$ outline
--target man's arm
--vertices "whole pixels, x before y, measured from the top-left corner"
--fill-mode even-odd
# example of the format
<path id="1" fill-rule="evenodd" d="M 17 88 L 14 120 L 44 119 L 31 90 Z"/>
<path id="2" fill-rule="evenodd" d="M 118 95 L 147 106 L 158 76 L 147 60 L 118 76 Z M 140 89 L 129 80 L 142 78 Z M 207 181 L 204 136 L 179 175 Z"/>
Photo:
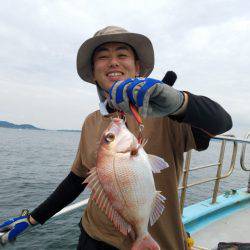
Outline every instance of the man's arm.
<path id="1" fill-rule="evenodd" d="M 78 176 L 71 171 L 67 177 L 63 180 L 52 194 L 40 205 L 33 211 L 31 213 L 30 221 L 33 225 L 37 222 L 41 224 L 43 224 L 56 213 L 76 199 L 86 186 L 86 184 L 83 184 L 84 178 Z"/>
<path id="2" fill-rule="evenodd" d="M 204 96 L 200 96 L 185 92 L 185 100 L 183 106 L 174 114 L 170 116 L 170 118 L 179 122 L 183 122 L 191 125 L 191 127 L 196 144 L 198 150 L 203 150 L 207 148 L 210 140 L 213 136 L 226 132 L 232 128 L 232 121 L 231 117 L 219 104 Z"/>
<path id="3" fill-rule="evenodd" d="M 162 82 L 156 79 L 148 78 L 130 78 L 124 81 L 116 81 L 109 90 L 109 104 L 114 108 L 118 110 L 123 110 L 124 112 L 131 113 L 130 107 L 130 103 L 136 106 L 141 116 L 146 117 L 163 117 L 167 116 L 177 121 L 191 124 L 194 137 L 196 142 L 197 150 L 202 150 L 208 148 L 209 138 L 227 131 L 232 127 L 232 121 L 230 115 L 218 104 L 207 97 L 194 95 L 190 93 L 177 90 Z"/>

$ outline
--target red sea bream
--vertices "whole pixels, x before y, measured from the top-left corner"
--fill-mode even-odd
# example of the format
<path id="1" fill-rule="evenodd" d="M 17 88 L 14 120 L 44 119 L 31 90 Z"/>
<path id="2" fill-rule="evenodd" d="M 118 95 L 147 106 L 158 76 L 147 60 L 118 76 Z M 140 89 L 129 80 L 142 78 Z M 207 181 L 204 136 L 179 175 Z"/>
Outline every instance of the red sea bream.
<path id="1" fill-rule="evenodd" d="M 160 171 L 167 167 L 167 163 L 162 158 L 148 154 L 144 151 L 143 147 L 132 133 L 127 129 L 123 120 L 118 118 L 114 118 L 108 127 L 103 133 L 97 155 L 97 161 L 96 166 L 90 170 L 90 174 L 85 181 L 93 193 L 92 198 L 103 212 L 107 215 L 117 229 L 123 234 L 133 238 L 132 250 L 152 249 L 156 250 L 160 248 L 156 241 L 152 238 L 148 231 L 148 224 L 153 225 L 163 212 L 164 208 L 165 197 L 160 194 L 160 191 L 156 191 L 154 182 L 153 173 L 160 173 Z"/>

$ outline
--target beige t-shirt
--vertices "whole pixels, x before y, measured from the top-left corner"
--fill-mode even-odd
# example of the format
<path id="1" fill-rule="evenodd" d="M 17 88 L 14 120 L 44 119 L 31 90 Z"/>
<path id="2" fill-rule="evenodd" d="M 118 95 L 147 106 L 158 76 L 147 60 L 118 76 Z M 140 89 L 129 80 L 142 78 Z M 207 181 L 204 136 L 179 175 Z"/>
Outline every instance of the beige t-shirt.
<path id="1" fill-rule="evenodd" d="M 143 135 L 148 141 L 144 148 L 147 153 L 156 155 L 163 158 L 169 163 L 169 168 L 165 169 L 159 174 L 154 174 L 156 189 L 163 192 L 162 193 L 166 198 L 165 206 L 166 208 L 158 220 L 149 230 L 152 236 L 158 243 L 162 249 L 172 250 L 179 250 L 186 249 L 185 233 L 183 227 L 180 210 L 177 190 L 179 179 L 182 173 L 183 159 L 183 153 L 191 149 L 195 148 L 195 144 L 190 125 L 176 122 L 166 117 L 164 118 L 146 118 L 143 122 L 144 126 Z M 84 123 L 77 155 L 72 167 L 72 171 L 77 175 L 85 178 L 90 168 L 95 167 L 98 145 L 102 134 L 109 124 L 112 117 L 117 116 L 116 112 L 107 116 L 102 116 L 99 111 L 95 111 L 87 117 Z M 90 198 L 86 209 L 83 214 L 82 221 L 83 226 L 87 233 L 93 238 L 97 240 L 103 241 L 120 249 L 131 249 L 131 242 L 129 238 L 124 236 L 116 229 L 108 218 Z M 128 128 L 134 135 L 138 136 L 138 126 L 133 116 L 127 115 L 126 120 Z"/>

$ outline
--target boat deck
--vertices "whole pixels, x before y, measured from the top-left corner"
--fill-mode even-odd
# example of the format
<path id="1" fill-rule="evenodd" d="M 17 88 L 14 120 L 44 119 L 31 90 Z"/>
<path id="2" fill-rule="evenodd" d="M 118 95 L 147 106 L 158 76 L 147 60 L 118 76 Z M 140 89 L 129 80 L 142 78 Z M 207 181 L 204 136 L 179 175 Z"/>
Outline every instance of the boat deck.
<path id="1" fill-rule="evenodd" d="M 217 249 L 217 247 L 219 242 L 235 242 L 250 243 L 250 207 L 240 210 L 235 213 L 228 216 L 220 220 L 214 222 L 204 228 L 193 234 L 192 233 L 192 238 L 194 238 L 196 246 L 200 246 L 209 249 Z"/>

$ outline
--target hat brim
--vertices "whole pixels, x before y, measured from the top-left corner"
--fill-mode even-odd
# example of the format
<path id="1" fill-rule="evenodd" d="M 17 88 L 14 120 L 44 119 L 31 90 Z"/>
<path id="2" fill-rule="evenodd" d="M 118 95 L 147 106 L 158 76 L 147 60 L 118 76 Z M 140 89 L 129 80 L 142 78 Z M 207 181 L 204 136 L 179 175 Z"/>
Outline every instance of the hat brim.
<path id="1" fill-rule="evenodd" d="M 84 42 L 81 46 L 78 51 L 77 58 L 77 71 L 80 77 L 85 81 L 95 84 L 93 77 L 92 67 L 91 62 L 94 50 L 102 44 L 109 42 L 118 42 L 125 43 L 133 47 L 136 52 L 139 59 L 140 65 L 140 76 L 145 77 L 149 76 L 152 71 L 154 67 L 154 52 L 152 44 L 150 40 L 145 36 L 140 34 L 134 33 L 120 33 L 118 34 L 112 34 L 97 36 L 89 39 Z"/>

